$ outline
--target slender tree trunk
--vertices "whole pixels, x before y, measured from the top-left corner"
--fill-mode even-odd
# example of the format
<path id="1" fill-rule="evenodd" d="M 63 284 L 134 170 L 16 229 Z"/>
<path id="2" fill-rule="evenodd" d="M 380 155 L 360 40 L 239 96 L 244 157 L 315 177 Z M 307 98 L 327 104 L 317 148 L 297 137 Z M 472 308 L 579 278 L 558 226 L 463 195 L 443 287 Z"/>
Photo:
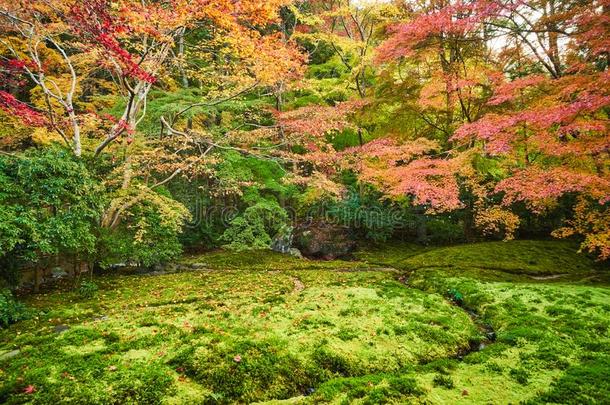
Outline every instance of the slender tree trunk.
<path id="1" fill-rule="evenodd" d="M 73 144 L 74 154 L 78 157 L 80 157 L 82 153 L 81 139 L 80 132 L 80 125 L 78 124 L 78 120 L 73 110 L 69 114 L 70 121 L 72 122 L 73 138 Z"/>
<path id="2" fill-rule="evenodd" d="M 184 35 L 185 33 L 183 29 L 182 31 L 179 35 L 178 42 L 178 55 L 181 59 L 180 67 L 182 79 L 182 84 L 184 88 L 188 88 L 189 87 L 189 83 L 188 78 L 186 74 L 186 70 L 184 68 Z"/>

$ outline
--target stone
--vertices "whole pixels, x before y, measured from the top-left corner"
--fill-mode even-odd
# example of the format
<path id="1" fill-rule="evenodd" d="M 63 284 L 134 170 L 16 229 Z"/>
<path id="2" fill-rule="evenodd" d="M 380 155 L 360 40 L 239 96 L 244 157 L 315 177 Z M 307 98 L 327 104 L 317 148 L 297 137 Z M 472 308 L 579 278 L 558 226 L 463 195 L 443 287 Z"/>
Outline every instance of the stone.
<path id="1" fill-rule="evenodd" d="M 166 272 L 170 273 L 174 273 L 179 270 L 179 268 L 178 264 L 174 263 L 168 263 L 166 267 Z"/>
<path id="2" fill-rule="evenodd" d="M 355 249 L 356 245 L 354 241 L 349 237 L 347 228 L 324 222 L 317 222 L 298 228 L 295 232 L 295 245 L 305 257 L 307 257 L 330 260 L 347 256 Z"/>
<path id="3" fill-rule="evenodd" d="M 293 227 L 285 225 L 281 228 L 273 238 L 271 245 L 271 250 L 281 253 L 290 253 L 292 245 L 293 239 Z"/>
<path id="4" fill-rule="evenodd" d="M 165 264 L 155 264 L 153 267 L 153 271 L 156 272 L 163 272 L 167 269 L 166 268 Z"/>
<path id="5" fill-rule="evenodd" d="M 65 270 L 60 267 L 56 267 L 52 269 L 51 273 L 53 278 L 57 279 L 64 278 L 68 277 L 69 275 Z"/>
<path id="6" fill-rule="evenodd" d="M 163 271 L 151 271 L 151 272 L 144 273 L 149 276 L 158 276 L 168 274 L 167 272 Z"/>
<path id="7" fill-rule="evenodd" d="M 205 263 L 193 263 L 189 266 L 193 269 L 198 270 L 205 269 L 209 266 Z"/>
<path id="8" fill-rule="evenodd" d="M 288 252 L 287 253 L 292 256 L 295 257 L 299 258 L 303 258 L 303 256 L 300 250 L 296 248 L 290 248 Z"/>

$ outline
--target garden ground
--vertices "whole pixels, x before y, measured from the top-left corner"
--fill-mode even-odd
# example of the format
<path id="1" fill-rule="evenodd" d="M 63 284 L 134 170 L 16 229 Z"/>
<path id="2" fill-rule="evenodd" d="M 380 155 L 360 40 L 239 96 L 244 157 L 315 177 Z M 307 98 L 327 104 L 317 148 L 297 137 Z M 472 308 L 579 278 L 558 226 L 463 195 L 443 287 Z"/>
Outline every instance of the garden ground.
<path id="1" fill-rule="evenodd" d="M 165 274 L 113 274 L 93 279 L 100 289 L 91 299 L 69 289 L 25 297 L 33 317 L 0 331 L 0 403 L 166 403 L 171 404 L 252 402 L 287 403 L 517 403 L 602 403 L 610 401 L 610 270 L 577 253 L 571 243 L 552 241 L 512 241 L 434 248 L 403 244 L 360 250 L 353 261 L 312 261 L 261 251 L 245 253 L 218 252 L 183 258 L 181 264 L 194 270 Z"/>

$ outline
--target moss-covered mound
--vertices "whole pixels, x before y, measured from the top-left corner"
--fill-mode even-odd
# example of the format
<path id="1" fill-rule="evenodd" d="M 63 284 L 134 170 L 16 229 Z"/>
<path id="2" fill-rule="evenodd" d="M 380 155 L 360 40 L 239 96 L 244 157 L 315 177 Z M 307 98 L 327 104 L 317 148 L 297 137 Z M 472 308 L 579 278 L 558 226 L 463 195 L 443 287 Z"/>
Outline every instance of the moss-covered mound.
<path id="1" fill-rule="evenodd" d="M 606 270 L 560 243 L 527 241 L 422 249 L 408 245 L 362 251 L 357 262 L 316 262 L 263 252 L 228 254 L 221 252 L 184 258 L 183 265 L 193 265 L 193 271 L 162 275 L 116 275 L 97 278 L 99 291 L 94 298 L 84 298 L 74 291 L 56 292 L 27 298 L 33 317 L 0 331 L 0 402 L 5 403 L 250 403 L 258 401 L 273 403 L 479 403 L 540 402 L 604 403 L 610 396 L 608 369 L 610 362 L 610 294 Z"/>
<path id="2" fill-rule="evenodd" d="M 3 381 L 0 393 L 1 402 L 17 403 L 31 400 L 44 403 L 72 400 L 78 403 L 174 402 L 178 403 L 251 401 L 290 398 L 311 392 L 323 382 L 339 377 L 398 372 L 415 364 L 453 356 L 479 335 L 467 314 L 442 298 L 402 286 L 391 271 L 343 271 L 351 263 L 335 263 L 336 271 L 321 270 L 292 271 L 290 266 L 277 260 L 276 271 L 216 271 L 188 272 L 159 276 L 120 276 L 99 278 L 100 290 L 96 299 L 82 300 L 75 293 L 67 292 L 31 297 L 29 304 L 41 311 L 38 318 L 15 325 L 1 334 L 5 350 L 20 349 L 19 355 L 1 363 Z M 57 334 L 57 325 L 70 326 L 67 330 Z M 36 391 L 28 395 L 24 392 L 30 384 Z"/>

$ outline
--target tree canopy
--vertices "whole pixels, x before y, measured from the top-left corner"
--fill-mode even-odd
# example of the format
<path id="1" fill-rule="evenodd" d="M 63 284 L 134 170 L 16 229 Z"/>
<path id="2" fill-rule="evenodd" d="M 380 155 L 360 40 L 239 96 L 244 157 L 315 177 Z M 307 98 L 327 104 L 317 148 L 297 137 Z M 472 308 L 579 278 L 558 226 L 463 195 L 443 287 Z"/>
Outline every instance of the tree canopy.
<path id="1" fill-rule="evenodd" d="M 0 73 L 2 218 L 0 238 L 1 256 L 31 259 L 48 254 L 77 254 L 105 264 L 126 260 L 151 265 L 177 255 L 183 247 L 267 248 L 285 225 L 338 221 L 360 237 L 389 238 L 427 226 L 428 239 L 439 233 L 458 241 L 489 238 L 510 239 L 522 233 L 580 238 L 583 248 L 603 259 L 610 258 L 609 86 L 610 6 L 606 0 L 546 0 L 522 2 L 507 0 L 356 2 L 345 0 L 135 1 L 129 0 L 43 1 L 0 1 Z M 394 219 L 372 224 L 356 210 L 373 210 L 407 219 L 401 232 Z"/>

